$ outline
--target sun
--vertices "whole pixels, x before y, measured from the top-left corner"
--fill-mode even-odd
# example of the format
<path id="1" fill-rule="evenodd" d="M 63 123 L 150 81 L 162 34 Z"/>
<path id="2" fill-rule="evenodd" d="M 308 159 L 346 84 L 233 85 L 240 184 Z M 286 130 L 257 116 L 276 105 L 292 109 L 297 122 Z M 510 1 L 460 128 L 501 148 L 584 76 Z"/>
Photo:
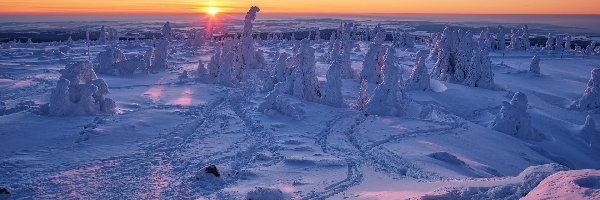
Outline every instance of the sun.
<path id="1" fill-rule="evenodd" d="M 205 12 L 209 15 L 213 16 L 219 13 L 219 9 L 215 7 L 207 7 L 205 10 Z"/>

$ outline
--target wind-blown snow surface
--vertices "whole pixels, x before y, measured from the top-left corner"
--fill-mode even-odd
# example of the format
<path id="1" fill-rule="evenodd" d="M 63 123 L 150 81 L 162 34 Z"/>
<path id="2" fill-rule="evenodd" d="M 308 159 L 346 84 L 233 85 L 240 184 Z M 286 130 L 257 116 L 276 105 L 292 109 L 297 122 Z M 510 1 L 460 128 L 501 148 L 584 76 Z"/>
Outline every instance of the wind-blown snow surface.
<path id="1" fill-rule="evenodd" d="M 360 85 L 358 80 L 343 79 L 342 95 L 347 108 L 338 108 L 301 100 L 290 96 L 285 96 L 305 112 L 300 121 L 280 113 L 264 114 L 257 108 L 265 99 L 267 92 L 260 92 L 250 84 L 237 88 L 178 79 L 183 70 L 195 71 L 199 60 L 208 64 L 216 45 L 209 43 L 201 48 L 189 48 L 186 41 L 173 40 L 168 58 L 169 70 L 153 74 L 136 74 L 124 76 L 99 75 L 109 86 L 110 96 L 117 104 L 120 114 L 83 117 L 50 117 L 37 114 L 35 108 L 48 101 L 59 76 L 58 71 L 70 63 L 96 57 L 107 45 L 94 44 L 90 48 L 91 55 L 86 55 L 88 45 L 77 41 L 71 44 L 71 50 L 63 57 L 56 56 L 55 51 L 65 44 L 19 44 L 13 49 L 0 49 L 0 186 L 10 189 L 12 198 L 60 199 L 181 198 L 235 199 L 276 195 L 283 198 L 304 199 L 400 199 L 449 194 L 457 190 L 443 188 L 458 187 L 484 195 L 491 188 L 511 188 L 526 193 L 536 185 L 518 186 L 524 180 L 519 174 L 528 167 L 551 163 L 559 163 L 571 169 L 600 168 L 600 154 L 591 150 L 585 142 L 577 136 L 588 114 L 568 107 L 583 94 L 591 70 L 600 64 L 600 56 L 566 56 L 541 55 L 542 75 L 538 76 L 526 73 L 534 53 L 519 51 L 491 52 L 495 83 L 499 89 L 491 90 L 431 80 L 431 91 L 405 91 L 408 98 L 404 116 L 398 117 L 385 117 L 366 115 L 354 109 Z M 509 101 L 515 92 L 526 93 L 529 102 L 528 111 L 535 131 L 546 138 L 539 141 L 522 140 L 489 128 L 504 101 Z M 405 81 L 413 69 L 416 50 L 428 50 L 422 44 L 409 51 L 398 49 L 396 55 L 400 73 Z M 257 42 L 257 48 L 263 51 L 268 62 L 273 61 L 277 51 L 292 53 L 292 42 Z M 147 41 L 120 41 L 116 46 L 127 54 L 142 55 L 155 43 Z M 362 52 L 352 52 L 352 67 L 359 71 L 369 43 L 359 42 Z M 322 85 L 329 65 L 317 58 L 316 73 Z M 310 41 L 319 59 L 327 47 L 327 41 Z M 215 177 L 203 171 L 206 165 L 216 165 L 222 176 Z M 557 171 L 565 168 L 553 166 L 532 169 Z M 373 95 L 376 83 L 369 83 L 369 94 Z M 598 121 L 599 115 L 591 114 L 592 119 Z M 426 66 L 430 69 L 434 63 L 428 62 Z"/>

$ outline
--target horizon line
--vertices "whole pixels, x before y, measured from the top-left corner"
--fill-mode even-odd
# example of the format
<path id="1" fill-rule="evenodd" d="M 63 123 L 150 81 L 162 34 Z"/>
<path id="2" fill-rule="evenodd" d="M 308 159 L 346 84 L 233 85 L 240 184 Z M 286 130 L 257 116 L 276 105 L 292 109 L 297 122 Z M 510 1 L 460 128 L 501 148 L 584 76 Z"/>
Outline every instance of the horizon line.
<path id="1" fill-rule="evenodd" d="M 337 13 L 311 12 L 263 12 L 261 14 L 296 15 L 386 15 L 403 14 L 426 15 L 596 15 L 600 16 L 600 13 L 388 13 L 390 12 L 380 13 L 375 12 L 373 13 L 347 13 L 343 12 Z M 27 15 L 31 16 L 40 15 L 193 15 L 197 14 L 204 15 L 207 13 L 199 12 L 29 12 L 24 12 L 2 13 L 0 11 L 0 16 L 12 16 Z M 223 14 L 245 14 L 245 12 L 220 12 L 216 15 Z"/>

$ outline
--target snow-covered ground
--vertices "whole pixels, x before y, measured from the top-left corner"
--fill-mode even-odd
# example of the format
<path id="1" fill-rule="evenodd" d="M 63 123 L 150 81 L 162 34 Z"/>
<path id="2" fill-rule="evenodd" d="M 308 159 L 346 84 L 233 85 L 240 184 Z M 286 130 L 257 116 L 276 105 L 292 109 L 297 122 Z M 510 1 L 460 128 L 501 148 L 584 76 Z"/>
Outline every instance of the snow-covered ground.
<path id="1" fill-rule="evenodd" d="M 263 113 L 258 108 L 268 94 L 251 81 L 239 87 L 231 87 L 180 78 L 184 70 L 193 73 L 197 68 L 199 59 L 206 64 L 217 49 L 217 43 L 207 42 L 198 49 L 185 40 L 173 40 L 168 60 L 171 69 L 157 73 L 114 76 L 98 74 L 108 85 L 110 92 L 107 96 L 117 103 L 118 113 L 111 115 L 57 117 L 40 114 L 42 105 L 50 101 L 50 95 L 60 76 L 59 71 L 74 61 L 92 60 L 108 46 L 121 48 L 126 56 L 143 55 L 149 48 L 158 45 L 152 40 L 134 40 L 90 45 L 84 42 L 18 44 L 12 48 L 0 49 L 0 182 L 0 187 L 8 189 L 11 194 L 5 197 L 19 199 L 157 199 L 238 199 L 242 198 L 343 199 L 494 199 L 498 198 L 517 199 L 534 190 L 527 198 L 554 197 L 553 191 L 571 191 L 553 183 L 583 188 L 568 197 L 598 198 L 598 171 L 562 172 L 541 181 L 555 172 L 571 169 L 600 169 L 600 152 L 592 150 L 579 134 L 588 114 L 595 123 L 600 123 L 600 115 L 569 108 L 571 104 L 582 96 L 592 69 L 600 67 L 600 56 L 571 53 L 563 55 L 541 53 L 539 49 L 528 51 L 491 51 L 490 56 L 497 89 L 485 89 L 431 79 L 429 91 L 406 91 L 408 102 L 404 115 L 393 117 L 368 115 L 353 108 L 359 95 L 360 80 L 342 79 L 342 96 L 346 107 L 338 108 L 290 97 L 291 104 L 304 111 L 295 118 L 280 112 Z M 510 101 L 516 91 L 525 94 L 529 103 L 527 108 L 535 132 L 543 135 L 543 139 L 530 140 L 513 137 L 490 128 L 504 101 Z M 414 49 L 396 48 L 396 54 L 400 77 L 405 80 L 409 77 L 418 50 L 429 50 L 428 46 L 418 43 Z M 268 65 L 275 60 L 276 51 L 294 54 L 292 42 L 257 41 L 257 48 L 262 50 Z M 316 75 L 323 86 L 329 66 L 322 57 L 330 41 L 309 41 L 317 53 Z M 361 50 L 351 53 L 352 67 L 359 72 L 371 41 L 360 41 Z M 527 73 L 533 55 L 541 57 L 541 76 Z M 205 166 L 215 165 L 222 176 L 216 177 L 205 172 Z M 377 85 L 369 82 L 368 93 L 372 95 Z M 431 70 L 434 61 L 427 61 L 426 66 Z M 69 46 L 69 52 L 59 48 Z"/>

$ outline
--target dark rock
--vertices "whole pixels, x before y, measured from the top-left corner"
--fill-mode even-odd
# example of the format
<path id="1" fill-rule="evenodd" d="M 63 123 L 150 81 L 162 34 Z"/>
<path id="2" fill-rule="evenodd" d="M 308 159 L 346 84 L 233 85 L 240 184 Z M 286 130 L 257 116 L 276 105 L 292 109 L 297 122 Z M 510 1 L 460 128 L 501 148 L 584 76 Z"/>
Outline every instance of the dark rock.
<path id="1" fill-rule="evenodd" d="M 212 174 L 217 177 L 220 177 L 220 174 L 216 166 L 214 165 L 210 165 L 206 167 L 205 168 L 205 172 L 208 173 Z"/>
<path id="2" fill-rule="evenodd" d="M 10 193 L 8 189 L 4 188 L 0 188 L 0 195 L 9 195 Z"/>

